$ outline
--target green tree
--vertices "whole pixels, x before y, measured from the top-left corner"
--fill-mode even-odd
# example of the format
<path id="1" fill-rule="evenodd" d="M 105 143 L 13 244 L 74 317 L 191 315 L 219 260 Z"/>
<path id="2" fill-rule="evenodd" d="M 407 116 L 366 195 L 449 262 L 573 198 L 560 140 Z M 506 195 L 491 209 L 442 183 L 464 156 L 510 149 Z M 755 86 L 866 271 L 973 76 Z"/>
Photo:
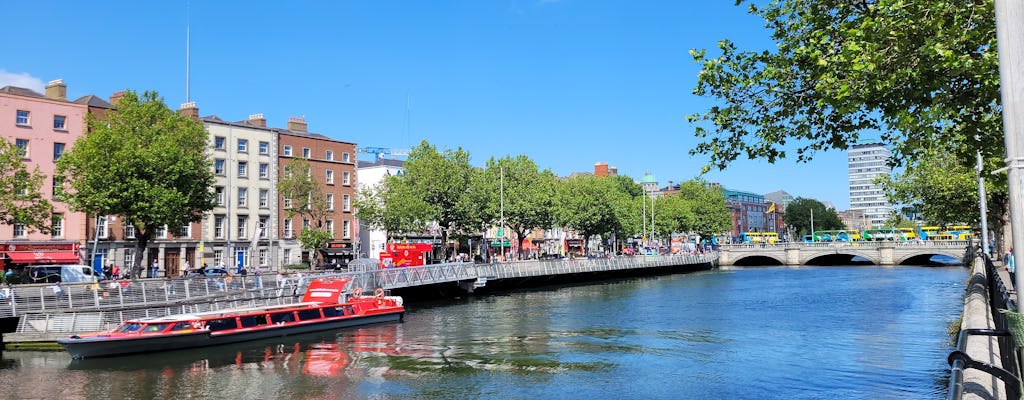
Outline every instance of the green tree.
<path id="1" fill-rule="evenodd" d="M 29 230 L 37 230 L 49 233 L 52 213 L 52 206 L 43 196 L 41 188 L 45 175 L 36 167 L 30 171 L 23 159 L 25 155 L 24 150 L 0 137 L 0 223 L 7 225 L 22 224 Z"/>
<path id="2" fill-rule="evenodd" d="M 471 166 L 469 153 L 461 149 L 440 151 L 434 146 L 425 141 L 412 150 L 405 164 L 406 173 L 400 177 L 409 185 L 408 194 L 422 199 L 429 207 L 431 220 L 435 221 L 441 229 L 442 243 L 448 244 L 448 237 L 454 234 L 464 234 L 477 231 L 482 227 L 481 209 L 482 205 L 477 203 L 471 187 L 476 181 L 476 170 Z M 441 256 L 446 257 L 447 247 Z"/>
<path id="3" fill-rule="evenodd" d="M 324 250 L 333 237 L 327 228 L 327 219 L 333 213 L 328 203 L 321 183 L 312 178 L 309 162 L 302 158 L 293 158 L 284 168 L 283 176 L 277 184 L 278 191 L 285 197 L 291 199 L 291 206 L 285 209 L 287 218 L 301 217 L 305 221 L 309 221 L 308 225 L 304 224 L 297 239 L 303 248 L 315 253 L 316 265 L 311 264 L 309 268 L 314 269 L 318 265 L 322 265 L 325 256 Z"/>
<path id="4" fill-rule="evenodd" d="M 799 237 L 812 233 L 812 214 L 813 216 L 813 231 L 823 230 L 844 229 L 844 225 L 836 212 L 833 208 L 828 208 L 822 203 L 814 199 L 802 198 L 796 198 L 786 206 L 786 209 L 783 217 L 786 224 L 794 230 Z"/>
<path id="5" fill-rule="evenodd" d="M 685 230 L 699 234 L 703 238 L 708 238 L 729 231 L 732 225 L 731 215 L 726 205 L 724 193 L 721 187 L 709 187 L 705 182 L 698 180 L 688 180 L 680 184 L 679 196 L 685 199 L 688 209 L 692 215 L 692 220 Z"/>
<path id="6" fill-rule="evenodd" d="M 885 1 L 773 0 L 764 5 L 749 3 L 749 13 L 762 17 L 775 43 L 771 50 L 743 51 L 728 39 L 717 43 L 721 54 L 712 58 L 703 50 L 691 50 L 694 60 L 702 65 L 694 94 L 715 98 L 720 102 L 706 111 L 688 116 L 702 141 L 690 152 L 710 155 L 709 167 L 722 168 L 741 155 L 771 161 L 788 156 L 786 149 L 795 146 L 797 161 L 809 161 L 818 150 L 845 149 L 865 131 L 879 132 L 883 142 L 895 145 L 894 162 L 915 161 L 922 150 L 937 142 L 949 146 L 954 157 L 969 166 L 977 149 L 989 160 L 1004 156 L 993 1 L 971 0 L 961 2 Z"/>
<path id="7" fill-rule="evenodd" d="M 488 195 L 487 215 L 492 218 L 496 215 L 500 216 L 503 207 L 504 225 L 514 231 L 521 253 L 523 241 L 533 228 L 549 228 L 553 224 L 557 177 L 549 170 L 540 170 L 533 160 L 523 154 L 517 156 L 508 156 L 498 159 L 492 158 L 487 161 L 484 173 L 486 185 L 484 191 L 479 193 Z M 501 221 L 494 221 L 499 226 Z"/>
<path id="8" fill-rule="evenodd" d="M 616 189 L 616 182 L 605 178 L 587 175 L 583 175 L 570 178 L 558 186 L 557 195 L 557 205 L 555 213 L 555 220 L 558 224 L 575 230 L 584 238 L 585 248 L 589 249 L 589 240 L 592 236 L 612 232 L 618 229 L 619 221 L 616 217 L 616 204 L 621 200 L 616 197 L 622 195 Z"/>
<path id="9" fill-rule="evenodd" d="M 164 227 L 175 231 L 188 224 L 202 220 L 204 214 L 215 207 L 215 196 L 211 189 L 214 179 L 210 161 L 205 153 L 207 136 L 202 123 L 176 113 L 167 107 L 156 92 L 147 91 L 140 97 L 133 91 L 127 91 L 117 104 L 117 112 L 109 114 L 109 122 L 88 116 L 88 131 L 57 163 L 58 174 L 67 178 L 70 188 L 64 196 L 73 209 L 93 215 L 121 215 L 136 228 L 135 254 L 141 255 L 157 230 Z M 143 257 L 136 257 L 131 269 L 132 277 L 139 277 Z"/>
<path id="10" fill-rule="evenodd" d="M 420 197 L 414 195 L 408 182 L 400 176 L 387 176 L 385 180 L 372 187 L 366 188 L 357 193 L 355 204 L 355 215 L 364 224 L 385 231 L 388 238 L 392 238 L 403 233 L 418 232 L 426 230 L 432 214 L 430 206 Z"/>

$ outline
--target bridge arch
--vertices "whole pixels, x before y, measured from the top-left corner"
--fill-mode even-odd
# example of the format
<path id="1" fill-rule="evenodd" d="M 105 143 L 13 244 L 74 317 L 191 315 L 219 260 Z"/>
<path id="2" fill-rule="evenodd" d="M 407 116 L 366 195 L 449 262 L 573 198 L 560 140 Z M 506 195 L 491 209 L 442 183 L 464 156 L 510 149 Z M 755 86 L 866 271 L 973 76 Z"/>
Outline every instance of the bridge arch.
<path id="1" fill-rule="evenodd" d="M 740 266 L 765 266 L 786 265 L 785 260 L 771 254 L 759 254 L 757 255 L 745 255 L 733 261 L 731 265 Z"/>
<path id="2" fill-rule="evenodd" d="M 957 260 L 960 264 L 964 264 L 964 256 L 962 252 L 956 253 L 949 251 L 931 250 L 918 251 L 902 254 L 895 260 L 895 265 L 933 265 L 938 264 L 930 259 L 937 255 L 946 256 Z"/>
<path id="3" fill-rule="evenodd" d="M 865 255 L 842 252 L 837 252 L 835 253 L 821 254 L 803 260 L 802 265 L 814 265 L 818 266 L 827 265 L 876 265 L 879 263 L 872 257 L 866 257 Z"/>

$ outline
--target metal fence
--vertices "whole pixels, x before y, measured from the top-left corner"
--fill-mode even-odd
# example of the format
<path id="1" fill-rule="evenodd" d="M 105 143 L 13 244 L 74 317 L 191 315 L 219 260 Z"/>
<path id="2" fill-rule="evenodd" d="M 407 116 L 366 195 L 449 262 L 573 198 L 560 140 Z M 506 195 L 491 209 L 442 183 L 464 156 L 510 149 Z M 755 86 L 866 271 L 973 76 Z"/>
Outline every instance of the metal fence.
<path id="1" fill-rule="evenodd" d="M 41 284 L 6 286 L 0 294 L 0 316 L 22 316 L 16 334 L 22 338 L 49 339 L 66 334 L 110 329 L 128 319 L 217 310 L 240 307 L 292 303 L 304 292 L 310 280 L 327 276 L 348 276 L 353 278 L 353 287 L 393 289 L 453 282 L 472 282 L 477 286 L 485 285 L 488 279 L 499 279 L 555 275 L 711 263 L 718 259 L 717 253 L 673 256 L 644 256 L 586 259 L 536 260 L 488 264 L 452 263 L 389 269 L 372 269 L 335 273 L 274 275 L 187 279 L 179 278 L 114 281 L 86 284 Z"/>

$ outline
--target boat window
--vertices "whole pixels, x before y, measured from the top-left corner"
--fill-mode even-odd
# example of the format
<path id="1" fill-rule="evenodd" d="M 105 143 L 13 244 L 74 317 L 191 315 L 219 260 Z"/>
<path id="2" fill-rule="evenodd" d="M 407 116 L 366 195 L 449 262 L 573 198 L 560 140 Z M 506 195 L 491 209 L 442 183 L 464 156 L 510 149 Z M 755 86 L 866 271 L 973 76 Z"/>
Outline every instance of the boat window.
<path id="1" fill-rule="evenodd" d="M 119 333 L 120 332 L 134 332 L 139 330 L 142 326 L 142 324 L 136 323 L 127 323 L 129 324 L 125 324 L 118 328 Z"/>
<path id="2" fill-rule="evenodd" d="M 144 333 L 161 332 L 170 324 L 164 323 L 162 324 L 150 324 L 146 326 L 143 330 Z"/>
<path id="3" fill-rule="evenodd" d="M 308 320 L 312 320 L 321 318 L 321 314 L 319 309 L 311 309 L 305 310 L 298 311 L 299 320 L 304 321 Z"/>
<path id="4" fill-rule="evenodd" d="M 193 325 L 188 321 L 181 321 L 176 323 L 172 326 L 171 331 L 176 331 L 189 330 L 193 329 Z"/>
<path id="5" fill-rule="evenodd" d="M 215 331 L 231 329 L 237 329 L 237 324 L 234 318 L 224 318 L 222 319 L 216 319 L 207 321 L 207 325 L 210 331 Z"/>
<path id="6" fill-rule="evenodd" d="M 252 316 L 248 316 L 240 317 L 241 326 L 246 328 L 255 326 L 266 325 L 267 323 L 266 315 L 254 315 Z"/>
<path id="7" fill-rule="evenodd" d="M 348 315 L 353 315 L 354 313 L 353 307 L 349 305 L 350 306 L 345 306 L 345 314 Z"/>
<path id="8" fill-rule="evenodd" d="M 342 316 L 343 314 L 343 309 L 340 307 L 326 307 L 328 308 L 323 308 L 323 312 L 325 317 L 331 317 Z"/>
<path id="9" fill-rule="evenodd" d="M 278 313 L 270 315 L 271 321 L 276 324 L 290 322 L 294 321 L 293 315 L 290 311 L 288 312 Z"/>

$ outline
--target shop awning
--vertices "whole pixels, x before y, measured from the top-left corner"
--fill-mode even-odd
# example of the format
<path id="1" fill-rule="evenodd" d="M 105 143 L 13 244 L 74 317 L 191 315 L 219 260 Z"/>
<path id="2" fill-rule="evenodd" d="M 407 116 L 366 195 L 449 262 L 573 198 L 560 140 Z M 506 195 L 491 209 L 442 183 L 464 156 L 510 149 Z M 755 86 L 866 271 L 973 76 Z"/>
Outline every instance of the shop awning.
<path id="1" fill-rule="evenodd" d="M 74 252 L 62 252 L 58 251 L 52 252 L 31 252 L 27 251 L 23 252 L 14 251 L 5 253 L 13 264 L 41 264 L 48 263 L 71 264 L 76 264 L 80 262 L 78 255 Z"/>

